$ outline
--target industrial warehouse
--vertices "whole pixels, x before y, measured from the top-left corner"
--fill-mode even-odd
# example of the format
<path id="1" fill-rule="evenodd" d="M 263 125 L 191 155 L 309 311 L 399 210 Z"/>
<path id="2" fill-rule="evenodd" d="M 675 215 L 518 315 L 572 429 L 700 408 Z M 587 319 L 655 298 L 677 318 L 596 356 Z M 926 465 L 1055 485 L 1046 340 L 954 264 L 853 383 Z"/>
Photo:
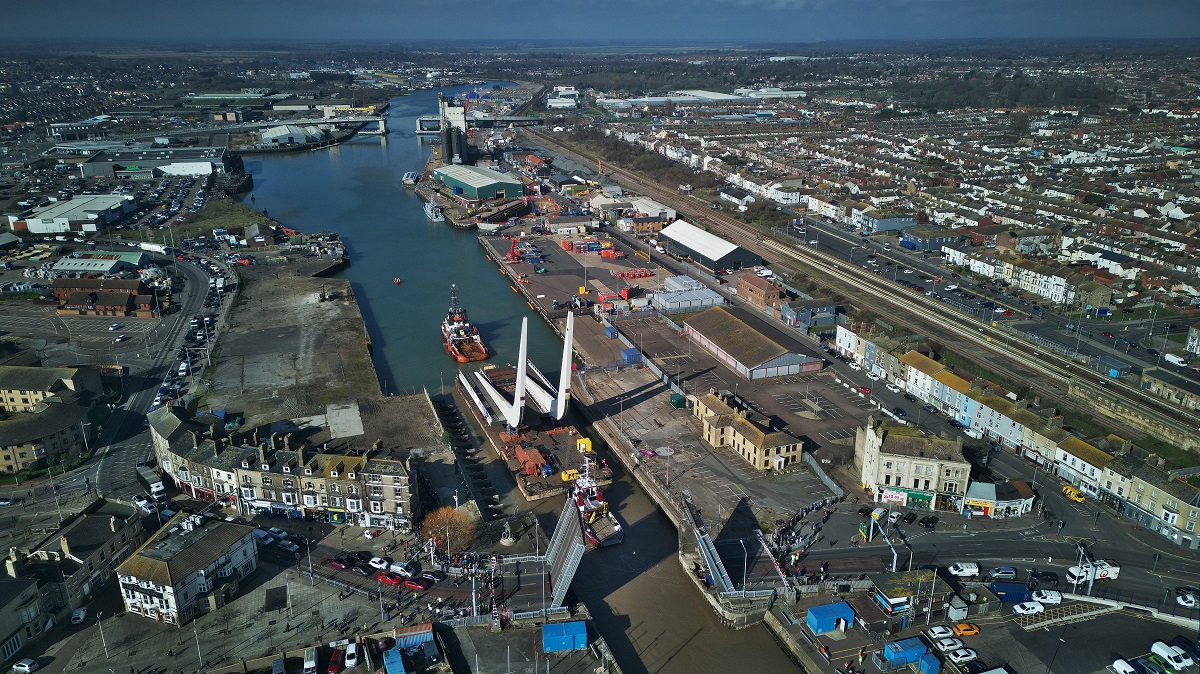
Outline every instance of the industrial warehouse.
<path id="1" fill-rule="evenodd" d="M 740 268 L 761 264 L 762 258 L 756 254 L 710 233 L 683 220 L 677 220 L 659 232 L 659 243 L 668 251 L 679 256 L 689 258 L 698 264 L 710 270 L 729 268 Z"/>

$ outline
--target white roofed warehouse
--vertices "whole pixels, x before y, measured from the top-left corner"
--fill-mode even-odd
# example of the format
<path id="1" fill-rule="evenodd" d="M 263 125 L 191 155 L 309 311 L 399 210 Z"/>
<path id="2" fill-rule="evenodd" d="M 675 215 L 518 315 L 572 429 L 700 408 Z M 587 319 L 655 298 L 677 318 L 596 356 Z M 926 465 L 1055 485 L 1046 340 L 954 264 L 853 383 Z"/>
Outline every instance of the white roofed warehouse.
<path id="1" fill-rule="evenodd" d="M 659 243 L 670 252 L 683 257 L 688 257 L 701 266 L 711 270 L 730 268 L 735 269 L 757 265 L 762 262 L 762 258 L 754 253 L 682 220 L 677 220 L 659 233 Z"/>
<path id="2" fill-rule="evenodd" d="M 450 165 L 436 169 L 433 174 L 434 178 L 453 190 L 455 195 L 473 201 L 520 198 L 524 197 L 524 184 L 512 174 L 502 173 L 488 168 L 456 165 Z"/>

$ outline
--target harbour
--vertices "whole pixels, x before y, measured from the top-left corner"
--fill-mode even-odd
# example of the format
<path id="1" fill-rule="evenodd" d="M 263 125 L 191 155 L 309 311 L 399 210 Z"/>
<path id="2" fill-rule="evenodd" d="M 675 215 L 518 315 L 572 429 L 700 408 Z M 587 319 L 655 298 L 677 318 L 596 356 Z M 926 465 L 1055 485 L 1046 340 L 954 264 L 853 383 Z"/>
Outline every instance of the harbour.
<path id="1" fill-rule="evenodd" d="M 423 201 L 416 191 L 404 189 L 402 175 L 423 169 L 433 148 L 412 133 L 416 117 L 436 109 L 436 92 L 422 92 L 392 101 L 389 136 L 357 138 L 323 152 L 251 158 L 246 162 L 256 181 L 256 206 L 269 208 L 272 215 L 302 230 L 336 229 L 342 234 L 354 263 L 339 275 L 348 281 L 363 311 L 384 392 L 423 390 L 444 393 L 454 389 L 460 367 L 446 351 L 436 327 L 445 318 L 447 285 L 455 282 L 470 305 L 472 322 L 479 328 L 497 364 L 517 362 L 522 319 L 528 316 L 527 358 L 539 364 L 557 364 L 562 348 L 561 338 L 547 321 L 565 317 L 565 312 L 534 303 L 520 290 L 532 286 L 496 275 L 505 251 L 483 254 L 475 232 L 465 232 L 425 218 Z M 704 671 L 710 669 L 788 671 L 795 668 L 762 626 L 733 631 L 722 626 L 676 558 L 676 530 L 619 465 L 609 464 L 613 481 L 603 489 L 625 537 L 623 544 L 599 548 L 583 556 L 571 589 L 574 597 L 588 606 L 598 630 L 606 637 L 624 671 Z M 567 495 L 564 491 L 533 506 L 546 530 L 552 530 Z M 589 336 L 588 350 L 610 349 L 594 360 L 619 360 L 619 342 Z M 585 258 L 589 283 L 601 273 Z M 610 272 L 609 290 L 619 290 Z M 557 294 L 544 300 L 570 299 Z M 557 370 L 545 373 L 553 381 Z"/>

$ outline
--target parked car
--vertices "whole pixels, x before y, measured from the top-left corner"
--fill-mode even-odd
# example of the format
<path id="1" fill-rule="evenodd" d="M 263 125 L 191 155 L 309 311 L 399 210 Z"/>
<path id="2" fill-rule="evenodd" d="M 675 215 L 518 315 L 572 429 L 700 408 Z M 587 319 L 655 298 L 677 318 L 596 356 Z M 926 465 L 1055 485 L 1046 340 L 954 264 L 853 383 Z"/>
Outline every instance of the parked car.
<path id="1" fill-rule="evenodd" d="M 1195 661 L 1200 661 L 1200 643 L 1193 639 L 1181 635 L 1176 637 L 1170 644 L 1180 649 Z"/>
<path id="2" fill-rule="evenodd" d="M 32 672 L 39 669 L 40 665 L 36 660 L 29 658 L 25 658 L 12 665 L 12 671 L 25 673 Z"/>
<path id="3" fill-rule="evenodd" d="M 288 540 L 283 540 L 279 542 L 278 547 L 290 553 L 295 554 L 300 551 L 300 546 Z"/>
<path id="4" fill-rule="evenodd" d="M 1048 571 L 1039 571 L 1035 570 L 1031 572 L 1030 579 L 1040 585 L 1044 585 L 1057 586 L 1060 581 L 1057 573 Z"/>
<path id="5" fill-rule="evenodd" d="M 423 591 L 428 589 L 433 585 L 429 580 L 422 578 L 408 578 L 403 581 L 403 586 L 412 590 Z"/>
<path id="6" fill-rule="evenodd" d="M 934 644 L 941 652 L 946 653 L 963 648 L 964 644 L 960 639 L 954 638 L 947 638 L 936 641 Z"/>
<path id="7" fill-rule="evenodd" d="M 355 565 L 351 570 L 356 574 L 365 577 L 370 577 L 374 573 L 374 569 L 365 566 Z"/>
<path id="8" fill-rule="evenodd" d="M 404 577 L 398 574 L 387 571 L 378 573 L 377 578 L 381 583 L 392 586 L 399 586 L 403 583 Z"/>
<path id="9" fill-rule="evenodd" d="M 912 524 L 917 519 L 917 515 L 913 512 L 909 512 L 902 517 L 901 520 L 904 524 Z"/>
<path id="10" fill-rule="evenodd" d="M 327 669 L 327 674 L 338 674 L 344 669 L 345 655 L 345 651 L 336 648 L 331 655 Z"/>
<path id="11" fill-rule="evenodd" d="M 979 634 L 980 630 L 977 624 L 969 623 L 959 623 L 953 626 L 953 634 L 956 636 L 973 636 Z"/>
<path id="12" fill-rule="evenodd" d="M 953 663 L 957 665 L 961 665 L 977 659 L 978 656 L 975 650 L 967 648 L 959 648 L 947 654 L 947 658 Z"/>
<path id="13" fill-rule="evenodd" d="M 1041 613 L 1044 611 L 1044 607 L 1041 603 L 1034 601 L 1025 602 L 1014 605 L 1013 610 L 1016 615 L 1032 615 Z"/>
<path id="14" fill-rule="evenodd" d="M 949 627 L 943 626 L 935 626 L 927 630 L 926 634 L 932 642 L 936 643 L 939 640 L 951 638 L 955 635 Z"/>
<path id="15" fill-rule="evenodd" d="M 340 570 L 345 570 L 354 566 L 354 562 L 346 558 L 337 557 L 328 561 L 330 565 Z"/>
<path id="16" fill-rule="evenodd" d="M 928 529 L 934 529 L 939 521 L 939 517 L 930 515 L 921 518 L 918 523 L 921 527 Z"/>
<path id="17" fill-rule="evenodd" d="M 71 625 L 77 625 L 81 624 L 86 620 L 87 614 L 87 607 L 82 607 L 73 611 L 71 618 Z"/>
<path id="18" fill-rule="evenodd" d="M 373 557 L 368 561 L 368 565 L 373 568 L 379 570 L 385 570 L 389 568 L 393 561 L 389 558 L 383 557 Z"/>
<path id="19" fill-rule="evenodd" d="M 420 577 L 429 581 L 434 584 L 444 580 L 448 577 L 444 572 L 436 570 L 423 572 Z"/>
<path id="20" fill-rule="evenodd" d="M 346 557 L 352 560 L 357 564 L 368 564 L 373 557 L 373 555 L 367 552 L 359 551 L 354 551 L 347 553 Z"/>
<path id="21" fill-rule="evenodd" d="M 359 663 L 361 650 L 356 642 L 351 642 L 347 647 L 344 661 L 344 665 L 346 669 L 357 667 Z"/>
<path id="22" fill-rule="evenodd" d="M 857 389 L 861 394 L 866 395 L 871 395 L 871 388 L 864 386 L 858 386 Z"/>

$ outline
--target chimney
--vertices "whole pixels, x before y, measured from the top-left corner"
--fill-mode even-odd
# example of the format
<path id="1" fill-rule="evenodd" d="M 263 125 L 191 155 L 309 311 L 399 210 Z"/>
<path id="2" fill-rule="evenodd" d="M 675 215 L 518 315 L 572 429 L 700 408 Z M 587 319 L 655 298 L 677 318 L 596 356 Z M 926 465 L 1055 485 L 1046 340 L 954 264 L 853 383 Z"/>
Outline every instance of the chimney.
<path id="1" fill-rule="evenodd" d="M 110 528 L 113 533 L 119 532 L 118 520 L 115 516 L 110 516 Z"/>
<path id="2" fill-rule="evenodd" d="M 260 466 L 267 463 L 266 452 L 263 445 L 259 445 L 257 449 L 258 449 L 258 457 Z"/>
<path id="3" fill-rule="evenodd" d="M 14 559 L 5 559 L 5 571 L 8 576 L 9 577 L 14 579 L 18 578 L 18 575 Z"/>
<path id="4" fill-rule="evenodd" d="M 69 544 L 66 536 L 59 536 L 59 541 L 62 552 L 62 557 L 67 558 L 71 556 Z"/>
<path id="5" fill-rule="evenodd" d="M 290 450 L 290 441 L 291 433 L 288 433 L 283 436 L 283 445 L 285 450 Z"/>
<path id="6" fill-rule="evenodd" d="M 272 449 L 275 449 L 276 445 L 275 446 L 276 438 L 278 434 L 273 432 L 270 436 L 270 444 Z"/>
<path id="7" fill-rule="evenodd" d="M 303 449 L 304 451 L 303 443 L 296 448 L 296 462 L 297 468 L 302 470 L 305 464 L 304 454 Z"/>
<path id="8" fill-rule="evenodd" d="M 214 445 L 214 456 L 219 456 L 223 448 L 223 440 L 219 437 L 213 437 L 212 441 Z"/>
<path id="9" fill-rule="evenodd" d="M 199 441 L 200 433 L 194 430 L 191 433 L 193 441 L 193 449 L 198 449 L 199 445 Z"/>
<path id="10" fill-rule="evenodd" d="M 259 443 L 259 435 L 257 427 L 253 432 L 253 443 L 256 447 Z"/>

